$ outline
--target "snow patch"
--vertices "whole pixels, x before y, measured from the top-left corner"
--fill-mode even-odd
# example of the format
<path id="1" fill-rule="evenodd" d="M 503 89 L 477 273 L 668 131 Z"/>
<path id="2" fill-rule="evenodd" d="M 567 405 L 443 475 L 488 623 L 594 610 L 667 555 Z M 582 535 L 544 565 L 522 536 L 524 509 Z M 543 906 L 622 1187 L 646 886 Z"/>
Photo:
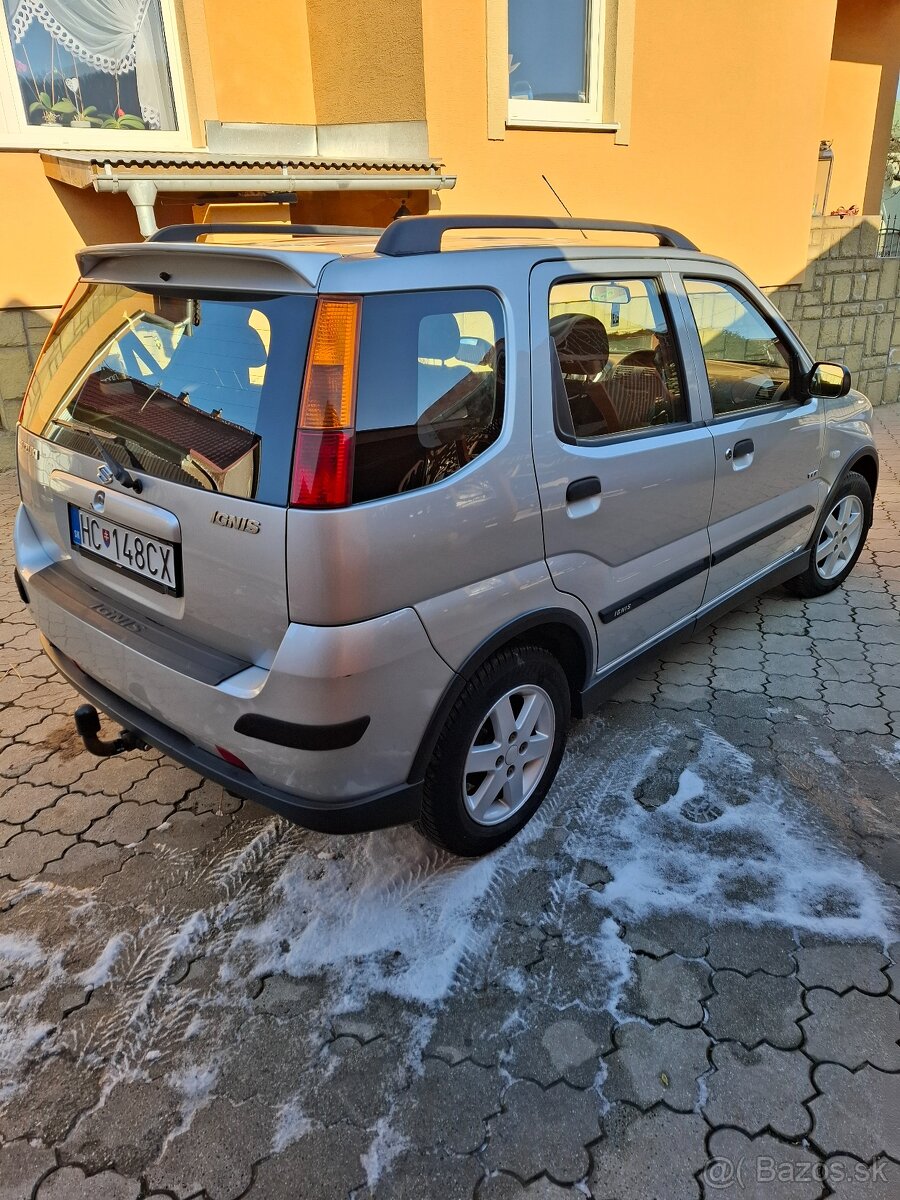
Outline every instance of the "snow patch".
<path id="1" fill-rule="evenodd" d="M 35 938 L 10 935 L 0 935 L 0 963 L 30 967 L 40 966 L 44 962 L 45 954 L 39 942 Z"/>
<path id="2" fill-rule="evenodd" d="M 294 1096 L 279 1106 L 276 1113 L 276 1122 L 271 1145 L 271 1152 L 276 1155 L 309 1133 L 313 1127 L 313 1123 L 304 1113 L 298 1096 Z"/>
<path id="3" fill-rule="evenodd" d="M 77 982 L 85 987 L 96 988 L 108 983 L 112 975 L 112 970 L 128 939 L 122 933 L 117 933 L 110 938 L 94 963 L 76 976 Z"/>
<path id="4" fill-rule="evenodd" d="M 375 1122 L 373 1139 L 368 1149 L 359 1158 L 366 1175 L 368 1189 L 374 1189 L 381 1177 L 390 1169 L 393 1162 L 408 1146 L 408 1141 L 393 1129 L 387 1117 L 382 1117 Z"/>
<path id="5" fill-rule="evenodd" d="M 235 941 L 236 950 L 252 951 L 254 975 L 283 972 L 301 978 L 329 968 L 342 977 L 342 992 L 335 1011 L 355 1011 L 372 992 L 384 992 L 409 1001 L 433 1004 L 448 994 L 462 958 L 470 946 L 474 917 L 495 876 L 502 854 L 467 863 L 434 850 L 408 831 L 372 834 L 355 840 L 341 859 L 316 860 L 311 870 L 311 857 L 301 853 L 292 858 L 276 882 L 270 910 L 260 922 L 241 931 Z"/>

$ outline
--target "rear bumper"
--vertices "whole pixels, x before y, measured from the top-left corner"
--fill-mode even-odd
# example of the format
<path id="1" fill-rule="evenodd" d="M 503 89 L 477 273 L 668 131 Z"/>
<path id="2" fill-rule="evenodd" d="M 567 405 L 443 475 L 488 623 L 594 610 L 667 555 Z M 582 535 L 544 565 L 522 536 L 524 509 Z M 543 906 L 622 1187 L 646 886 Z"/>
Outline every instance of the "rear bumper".
<path id="1" fill-rule="evenodd" d="M 201 775 L 219 783 L 229 791 L 273 810 L 309 829 L 329 833 L 355 833 L 388 827 L 416 820 L 421 807 L 422 783 L 408 784 L 351 800 L 325 801 L 306 798 L 264 783 L 248 772 L 242 771 L 191 742 L 189 738 L 145 713 L 94 680 L 41 634 L 42 648 L 57 669 L 77 691 L 119 724 L 137 734 L 145 741 Z"/>

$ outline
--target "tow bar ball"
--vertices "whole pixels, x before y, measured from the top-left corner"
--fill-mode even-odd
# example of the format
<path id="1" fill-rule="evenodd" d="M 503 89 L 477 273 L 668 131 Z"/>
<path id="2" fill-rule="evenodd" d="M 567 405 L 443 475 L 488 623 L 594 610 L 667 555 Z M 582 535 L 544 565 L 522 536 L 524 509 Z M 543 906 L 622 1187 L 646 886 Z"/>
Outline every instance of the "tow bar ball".
<path id="1" fill-rule="evenodd" d="M 100 723 L 99 715 L 94 705 L 84 704 L 77 708 L 74 715 L 76 730 L 88 751 L 96 756 L 107 757 L 132 750 L 147 749 L 147 744 L 131 730 L 121 729 L 119 736 L 112 740 L 99 739 Z"/>

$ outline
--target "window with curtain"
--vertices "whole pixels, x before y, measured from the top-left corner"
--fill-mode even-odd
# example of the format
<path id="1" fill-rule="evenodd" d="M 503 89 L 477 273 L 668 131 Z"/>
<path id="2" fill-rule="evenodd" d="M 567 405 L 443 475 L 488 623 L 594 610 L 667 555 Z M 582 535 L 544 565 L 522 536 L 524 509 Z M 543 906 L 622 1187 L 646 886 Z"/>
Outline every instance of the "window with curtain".
<path id="1" fill-rule="evenodd" d="M 26 124 L 32 126 L 133 131 L 142 130 L 177 130 L 177 124 L 165 30 L 159 0 L 4 0 L 6 19 Z"/>

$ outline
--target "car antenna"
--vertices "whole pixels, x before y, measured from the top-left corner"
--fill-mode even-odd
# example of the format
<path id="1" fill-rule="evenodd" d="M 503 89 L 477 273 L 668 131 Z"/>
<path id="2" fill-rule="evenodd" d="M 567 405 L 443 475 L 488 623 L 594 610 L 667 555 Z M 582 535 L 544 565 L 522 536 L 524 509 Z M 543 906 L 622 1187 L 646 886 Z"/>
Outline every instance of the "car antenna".
<path id="1" fill-rule="evenodd" d="M 542 174 L 542 178 L 561 205 L 563 209 L 570 218 L 572 218 L 572 213 L 566 205 L 559 194 L 550 182 L 546 175 Z M 583 236 L 587 241 L 588 239 L 587 233 L 583 230 L 581 230 Z"/>

